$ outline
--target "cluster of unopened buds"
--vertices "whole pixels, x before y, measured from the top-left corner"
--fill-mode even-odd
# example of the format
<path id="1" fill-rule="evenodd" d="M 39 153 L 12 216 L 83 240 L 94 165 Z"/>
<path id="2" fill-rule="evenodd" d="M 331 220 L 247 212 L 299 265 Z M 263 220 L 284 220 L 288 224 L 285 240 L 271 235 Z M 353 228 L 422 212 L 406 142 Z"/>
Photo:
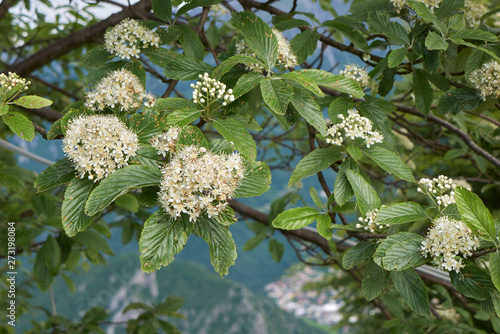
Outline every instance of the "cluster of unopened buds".
<path id="1" fill-rule="evenodd" d="M 277 52 L 278 56 L 278 64 L 289 68 L 293 68 L 298 65 L 297 58 L 294 54 L 288 42 L 284 36 L 283 36 L 282 32 L 273 27 L 272 31 L 275 36 L 278 43 L 278 48 Z M 246 41 L 242 39 L 235 44 L 236 51 L 235 54 L 241 56 L 246 56 L 256 58 L 257 56 L 246 42 Z M 262 73 L 265 69 L 262 65 L 258 64 L 250 63 L 245 63 L 245 68 L 250 71 L 253 71 L 258 73 Z"/>
<path id="2" fill-rule="evenodd" d="M 76 170 L 83 176 L 88 172 L 88 178 L 92 179 L 96 182 L 105 178 L 118 169 L 128 165 L 129 158 L 135 156 L 138 146 L 138 138 L 118 117 L 111 115 L 93 115 L 91 116 L 80 116 L 71 120 L 70 121 L 63 140 L 63 150 L 71 161 L 75 164 Z"/>
<path id="3" fill-rule="evenodd" d="M 104 38 L 107 51 L 123 59 L 129 59 L 132 57 L 139 58 L 142 49 L 148 48 L 150 46 L 159 47 L 160 39 L 157 34 L 143 26 L 138 21 L 131 19 L 125 19 L 119 24 L 105 33 Z"/>
<path id="4" fill-rule="evenodd" d="M 457 274 L 464 265 L 462 259 L 471 256 L 473 251 L 479 247 L 479 238 L 471 233 L 473 232 L 468 228 L 464 222 L 456 220 L 447 216 L 442 216 L 433 221 L 433 225 L 428 232 L 427 236 L 422 242 L 421 250 L 425 257 L 431 255 L 439 268 L 449 271 L 455 270 Z"/>
<path id="5" fill-rule="evenodd" d="M 87 92 L 85 106 L 90 109 L 96 111 L 105 109 L 106 107 L 111 108 L 119 106 L 122 111 L 136 110 L 144 106 L 149 107 L 154 106 L 155 101 L 155 97 L 151 94 L 146 93 L 144 88 L 138 77 L 125 69 L 112 72 L 98 82 L 95 88 Z"/>
<path id="6" fill-rule="evenodd" d="M 194 90 L 192 95 L 194 103 L 199 103 L 205 107 L 209 107 L 213 102 L 220 99 L 222 101 L 222 105 L 225 106 L 229 103 L 233 102 L 235 98 L 234 97 L 232 88 L 226 91 L 226 85 L 216 80 L 209 77 L 208 72 L 203 75 L 199 75 L 200 81 L 197 81 L 196 84 L 191 84 L 191 86 Z"/>
<path id="7" fill-rule="evenodd" d="M 443 175 L 441 175 L 436 178 L 431 179 L 423 178 L 418 181 L 419 186 L 416 191 L 426 194 L 432 198 L 430 199 L 435 199 L 437 205 L 446 207 L 451 204 L 455 203 L 454 191 L 457 185 L 453 181 L 452 179 Z"/>
<path id="8" fill-rule="evenodd" d="M 383 143 L 384 136 L 378 131 L 373 129 L 373 123 L 367 118 L 359 115 L 355 109 L 353 109 L 348 111 L 348 118 L 341 114 L 337 115 L 340 120 L 341 118 L 341 123 L 332 125 L 327 131 L 327 135 L 331 137 L 326 138 L 326 142 L 331 144 L 340 146 L 347 139 L 355 140 L 356 138 L 360 138 L 364 140 L 368 148 L 375 143 Z"/>
<path id="9" fill-rule="evenodd" d="M 225 210 L 227 205 L 227 200 L 231 198 L 244 176 L 243 162 L 239 154 L 215 154 L 202 147 L 192 146 L 186 146 L 179 150 L 162 170 L 163 175 L 158 196 L 159 201 L 166 213 L 173 217 L 178 217 L 184 213 L 188 215 L 191 222 L 195 222 L 201 214 L 206 214 L 210 217 L 217 216 Z"/>
<path id="10" fill-rule="evenodd" d="M 158 154 L 161 154 L 164 158 L 168 153 L 172 154 L 175 153 L 177 142 L 181 130 L 178 126 L 174 126 L 170 128 L 169 127 L 168 131 L 163 132 L 152 138 L 151 138 L 150 142 L 151 146 L 152 146 L 158 150 Z"/>
<path id="11" fill-rule="evenodd" d="M 370 78 L 366 70 L 356 65 L 352 64 L 349 64 L 345 66 L 343 70 L 339 71 L 339 75 L 341 75 L 351 79 L 355 81 L 359 84 L 362 89 L 369 87 L 371 84 Z"/>
<path id="12" fill-rule="evenodd" d="M 498 98 L 500 97 L 500 62 L 493 60 L 484 64 L 479 68 L 473 71 L 470 75 L 468 79 L 472 84 L 475 88 L 479 90 L 484 100 L 487 97 L 492 96 Z"/>
<path id="13" fill-rule="evenodd" d="M 365 217 L 366 218 L 359 217 L 357 221 L 361 222 L 356 224 L 356 228 L 361 229 L 363 229 L 371 233 L 377 233 L 381 231 L 384 227 L 388 227 L 390 225 L 386 224 L 383 224 L 375 223 L 375 220 L 378 213 L 378 209 L 374 209 L 374 210 L 366 212 Z"/>
<path id="14" fill-rule="evenodd" d="M 10 100 L 14 98 L 17 94 L 28 89 L 28 86 L 31 82 L 23 78 L 19 77 L 16 73 L 8 72 L 8 76 L 3 73 L 0 73 L 0 103 L 6 99 Z"/>

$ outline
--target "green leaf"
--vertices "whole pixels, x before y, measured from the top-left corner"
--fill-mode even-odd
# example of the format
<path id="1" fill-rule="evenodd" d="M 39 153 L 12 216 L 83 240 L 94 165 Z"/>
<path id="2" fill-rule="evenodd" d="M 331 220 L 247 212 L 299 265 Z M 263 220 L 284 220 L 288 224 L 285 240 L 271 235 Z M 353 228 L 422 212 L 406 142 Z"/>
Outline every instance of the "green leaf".
<path id="1" fill-rule="evenodd" d="M 139 211 L 140 205 L 138 199 L 133 195 L 129 193 L 127 193 L 119 197 L 114 201 L 117 206 L 126 210 L 133 213 L 137 213 Z"/>
<path id="2" fill-rule="evenodd" d="M 128 62 L 121 60 L 120 61 L 104 63 L 97 66 L 90 67 L 88 74 L 85 78 L 85 84 L 90 84 L 94 86 L 103 78 L 113 71 L 119 70 L 124 67 Z"/>
<path id="3" fill-rule="evenodd" d="M 320 148 L 316 149 L 307 155 L 298 163 L 291 176 L 288 185 L 290 187 L 303 179 L 313 175 L 329 167 L 338 160 L 342 159 L 342 155 L 339 153 L 337 148 L 333 147 L 327 148 Z"/>
<path id="4" fill-rule="evenodd" d="M 184 53 L 187 57 L 195 59 L 202 61 L 204 57 L 205 52 L 204 47 L 197 33 L 187 25 L 178 25 L 177 28 L 181 30 L 181 35 L 179 41 L 184 51 Z"/>
<path id="5" fill-rule="evenodd" d="M 29 96 L 24 96 L 20 97 L 14 101 L 12 103 L 19 106 L 30 109 L 37 109 L 49 106 L 53 103 L 52 101 L 38 96 L 32 95 L 27 95 Z"/>
<path id="6" fill-rule="evenodd" d="M 101 233 L 100 233 L 95 230 L 91 229 L 86 230 L 81 232 L 75 235 L 74 239 L 81 244 L 86 246 L 90 249 L 96 250 L 97 251 L 101 251 L 109 255 L 114 255 L 114 254 L 108 243 Z"/>
<path id="7" fill-rule="evenodd" d="M 412 202 L 401 202 L 403 203 L 398 203 L 387 206 L 382 206 L 378 211 L 377 215 L 375 219 L 375 223 L 382 224 L 402 224 L 410 222 L 414 222 L 424 218 L 428 218 L 428 216 L 419 204 Z"/>
<path id="8" fill-rule="evenodd" d="M 306 30 L 296 35 L 290 41 L 290 46 L 293 52 L 297 58 L 297 62 L 300 64 L 307 60 L 308 57 L 313 54 L 317 47 L 317 43 L 319 39 L 320 35 L 316 30 Z"/>
<path id="9" fill-rule="evenodd" d="M 164 68 L 165 76 L 172 79 L 181 80 L 197 80 L 199 75 L 203 75 L 205 73 L 212 73 L 214 67 L 204 62 L 196 59 L 190 58 L 186 56 L 164 48 L 158 48 L 153 51 L 144 50 L 144 54 L 155 64 L 163 68 Z"/>
<path id="10" fill-rule="evenodd" d="M 437 18 L 441 20 L 450 16 L 458 13 L 458 11 L 462 9 L 464 5 L 464 1 L 462 0 L 444 0 L 439 3 L 439 7 L 435 10 L 435 14 Z"/>
<path id="11" fill-rule="evenodd" d="M 317 84 L 310 78 L 296 71 L 292 71 L 294 72 L 290 72 L 283 74 L 282 79 L 292 84 L 298 84 L 312 93 L 316 95 L 321 97 L 325 95 L 324 94 Z"/>
<path id="12" fill-rule="evenodd" d="M 350 26 L 346 24 L 339 22 L 335 20 L 331 20 L 323 22 L 323 26 L 331 27 L 340 32 L 351 42 L 358 48 L 364 50 L 368 49 L 368 45 L 365 38 L 363 36 L 359 31 L 354 29 Z"/>
<path id="13" fill-rule="evenodd" d="M 50 166 L 38 176 L 33 186 L 37 189 L 37 192 L 40 192 L 51 189 L 56 186 L 69 182 L 74 178 L 75 174 L 75 170 L 72 162 L 67 158 L 58 161 Z"/>
<path id="14" fill-rule="evenodd" d="M 309 27 L 310 23 L 304 20 L 300 19 L 288 19 L 277 22 L 275 22 L 280 17 L 276 16 L 273 19 L 274 28 L 275 28 L 280 31 L 284 31 L 300 27 Z"/>
<path id="15" fill-rule="evenodd" d="M 390 17 L 385 13 L 379 11 L 375 11 L 368 14 L 368 23 L 371 32 L 383 34 L 387 36 L 393 43 L 397 44 L 408 45 L 409 41 L 408 34 L 403 26 L 399 23 L 394 21 L 390 21 Z"/>
<path id="16" fill-rule="evenodd" d="M 467 60 L 467 62 L 465 68 L 465 75 L 468 79 L 469 78 L 472 71 L 479 67 L 490 59 L 490 56 L 486 53 L 480 50 L 476 49 L 472 51 L 472 52 Z"/>
<path id="17" fill-rule="evenodd" d="M 170 97 L 166 98 L 160 98 L 156 99 L 154 109 L 160 111 L 174 111 L 178 109 L 195 109 L 196 105 L 191 101 L 184 98 L 181 98 Z"/>
<path id="18" fill-rule="evenodd" d="M 351 144 L 346 147 L 347 152 L 351 158 L 352 158 L 356 161 L 357 161 L 362 158 L 363 154 L 358 146 L 353 142 Z"/>
<path id="19" fill-rule="evenodd" d="M 303 90 L 299 90 L 295 89 L 295 92 L 292 96 L 291 103 L 295 111 L 299 114 L 313 127 L 318 130 L 318 132 L 324 136 L 326 136 L 326 123 L 324 119 L 323 115 L 319 106 L 314 99 L 307 92 Z"/>
<path id="20" fill-rule="evenodd" d="M 154 14 L 159 17 L 162 21 L 166 22 L 170 22 L 171 21 L 172 11 L 172 7 L 171 0 L 152 0 L 151 4 Z"/>
<path id="21" fill-rule="evenodd" d="M 467 39 L 477 40 L 490 42 L 494 42 L 498 41 L 498 40 L 497 36 L 493 34 L 483 30 L 475 29 L 464 29 L 458 31 L 454 33 L 452 37 L 454 38 Z"/>
<path id="22" fill-rule="evenodd" d="M 228 227 L 220 225 L 218 222 L 213 219 L 201 216 L 193 226 L 193 230 L 197 235 L 202 237 L 207 243 L 209 247 L 211 262 L 216 272 L 217 272 L 222 276 L 228 273 L 228 268 L 235 263 L 237 257 L 236 246 Z"/>
<path id="23" fill-rule="evenodd" d="M 381 131 L 384 136 L 384 142 L 388 143 L 389 145 L 393 145 L 395 140 L 394 134 L 391 127 L 391 123 L 386 115 L 396 110 L 396 108 L 394 104 L 388 101 L 367 95 L 365 96 L 366 102 L 358 104 L 357 106 L 360 112 L 363 116 L 367 118 L 374 123 L 374 128 Z"/>
<path id="24" fill-rule="evenodd" d="M 408 270 L 406 271 L 393 271 L 389 273 L 396 289 L 409 307 L 412 310 L 418 314 L 425 316 L 430 316 L 429 301 L 426 286 L 422 280 L 414 270 Z"/>
<path id="25" fill-rule="evenodd" d="M 275 262 L 279 263 L 281 260 L 285 250 L 285 246 L 282 243 L 275 239 L 270 239 L 268 249 L 271 256 Z"/>
<path id="26" fill-rule="evenodd" d="M 354 196 L 354 192 L 351 186 L 348 181 L 346 174 L 346 170 L 350 169 L 351 167 L 357 170 L 357 166 L 355 161 L 351 158 L 347 158 L 340 166 L 336 178 L 334 188 L 334 198 L 338 205 L 343 206 L 347 202 Z"/>
<path id="27" fill-rule="evenodd" d="M 415 95 L 415 102 L 419 111 L 426 115 L 429 113 L 431 104 L 433 99 L 433 91 L 429 83 L 426 75 L 424 71 L 419 69 L 414 69 L 413 76 L 413 87 Z"/>
<path id="28" fill-rule="evenodd" d="M 386 271 L 372 261 L 368 261 L 362 282 L 362 290 L 365 297 L 369 302 L 379 296 L 385 288 L 386 283 L 388 275 Z"/>
<path id="29" fill-rule="evenodd" d="M 242 64 L 251 63 L 266 66 L 258 59 L 247 56 L 232 56 L 224 61 L 216 67 L 211 76 L 213 79 L 220 80 L 222 76 L 231 70 L 234 66 L 238 64 Z M 257 74 L 261 77 L 263 75 Z M 255 73 L 254 71 L 250 73 Z"/>
<path id="30" fill-rule="evenodd" d="M 272 224 L 275 228 L 286 230 L 296 230 L 304 227 L 310 224 L 316 220 L 320 214 L 316 209 L 304 207 L 299 208 L 294 208 L 281 213 L 275 218 Z"/>
<path id="31" fill-rule="evenodd" d="M 271 29 L 263 20 L 253 13 L 246 11 L 244 12 L 236 12 L 232 14 L 231 22 L 234 28 L 240 32 L 249 46 L 262 61 L 266 64 L 269 73 L 275 65 L 277 57 L 278 42 L 275 36 Z"/>
<path id="32" fill-rule="evenodd" d="M 407 1 L 408 5 L 421 17 L 426 21 L 432 23 L 433 23 L 434 27 L 439 30 L 439 31 L 442 35 L 446 35 L 448 34 L 448 30 L 446 26 L 446 25 L 439 21 L 432 11 L 425 4 L 421 2 L 413 1 Z"/>
<path id="33" fill-rule="evenodd" d="M 332 89 L 342 93 L 345 93 L 354 97 L 363 97 L 364 95 L 363 91 L 357 82 L 351 79 L 341 76 L 332 74 L 332 73 L 321 70 L 315 69 L 309 69 L 305 70 L 295 71 L 306 76 L 313 80 L 316 84 L 323 87 Z"/>
<path id="34" fill-rule="evenodd" d="M 370 259 L 374 253 L 377 247 L 377 244 L 373 242 L 361 241 L 354 246 L 347 250 L 342 259 L 342 266 L 347 270 L 352 269 L 364 260 Z"/>
<path id="35" fill-rule="evenodd" d="M 263 162 L 258 161 L 258 162 L 252 161 L 254 162 L 248 162 L 245 168 L 245 176 L 236 190 L 234 194 L 234 198 L 249 197 L 255 197 L 260 195 L 269 190 L 271 182 L 271 174 L 268 165 Z"/>
<path id="36" fill-rule="evenodd" d="M 171 125 L 184 126 L 190 124 L 199 118 L 202 112 L 202 110 L 190 109 L 179 109 L 167 115 L 167 125 Z"/>
<path id="37" fill-rule="evenodd" d="M 9 105 L 8 104 L 4 104 L 2 105 L 1 106 L 0 111 L 0 115 L 2 115 L 8 113 L 9 109 Z"/>
<path id="38" fill-rule="evenodd" d="M 449 45 L 444 38 L 440 35 L 432 31 L 430 31 L 427 35 L 426 39 L 425 40 L 425 45 L 427 49 L 432 50 L 447 50 L 447 49 Z"/>
<path id="39" fill-rule="evenodd" d="M 179 253 L 185 246 L 193 225 L 184 215 L 176 219 L 166 214 L 160 209 L 152 214 L 146 221 L 142 230 L 139 242 L 139 249 L 141 253 L 140 257 L 141 263 L 141 269 L 145 272 L 150 273 L 162 267 L 160 266 L 166 266 L 174 260 L 174 256 Z"/>
<path id="40" fill-rule="evenodd" d="M 332 222 L 331 217 L 327 214 L 320 214 L 317 218 L 316 224 L 316 228 L 319 234 L 326 239 L 329 240 L 331 239 L 333 234 L 332 227 Z"/>
<path id="41" fill-rule="evenodd" d="M 61 211 L 62 216 L 62 224 L 65 231 L 68 236 L 74 236 L 79 232 L 85 230 L 92 221 L 92 218 L 85 214 L 85 203 L 95 185 L 95 183 L 87 178 L 81 178 L 74 177 L 66 189 Z"/>
<path id="42" fill-rule="evenodd" d="M 266 78 L 260 81 L 260 87 L 262 95 L 264 102 L 268 105 L 271 110 L 280 115 L 284 115 L 287 109 L 288 104 L 291 100 L 294 91 L 292 87 L 283 80 L 274 80 Z"/>
<path id="43" fill-rule="evenodd" d="M 400 49 L 395 49 L 391 51 L 388 57 L 388 67 L 390 68 L 394 68 L 401 64 L 407 54 L 407 52 L 406 48 L 398 48 Z"/>
<path id="44" fill-rule="evenodd" d="M 348 115 L 348 111 L 352 109 L 353 109 L 353 102 L 352 98 L 347 97 L 343 96 L 339 96 L 341 97 L 337 97 L 333 102 L 332 101 L 328 108 L 328 114 L 330 118 L 330 119 L 334 124 L 337 123 L 338 117 L 338 115 L 343 114 L 346 118 Z"/>
<path id="45" fill-rule="evenodd" d="M 407 236 L 406 240 L 395 242 L 391 239 L 386 239 L 378 246 L 387 248 L 385 251 L 384 257 L 380 259 L 383 268 L 389 271 L 402 271 L 422 265 L 430 260 L 422 257 L 421 250 L 421 244 L 424 239 L 425 238 L 417 234 L 403 232 Z M 386 241 L 389 245 L 383 245 Z"/>
<path id="46" fill-rule="evenodd" d="M 376 145 L 369 148 L 363 148 L 364 153 L 379 166 L 387 172 L 396 176 L 408 182 L 416 183 L 413 175 L 411 171 L 408 167 L 397 154 L 390 150 L 378 145 Z"/>
<path id="47" fill-rule="evenodd" d="M 35 259 L 35 263 L 33 269 L 34 274 L 36 278 L 37 286 L 43 291 L 47 290 L 50 286 L 52 282 L 54 276 L 58 274 L 61 262 L 61 251 L 59 245 L 50 234 L 43 245 L 38 252 Z"/>
<path id="48" fill-rule="evenodd" d="M 106 49 L 105 45 L 100 45 L 97 47 L 95 47 L 85 53 L 85 55 L 82 59 L 82 64 L 89 67 L 94 67 L 103 63 L 104 63 L 112 58 L 112 54 L 109 53 Z"/>
<path id="49" fill-rule="evenodd" d="M 34 139 L 35 133 L 33 124 L 28 118 L 21 114 L 16 112 L 9 112 L 9 113 L 1 115 L 3 120 L 8 127 L 18 136 L 23 139 L 30 142 Z"/>
<path id="50" fill-rule="evenodd" d="M 449 272 L 450 279 L 452 284 L 456 289 L 467 297 L 479 300 L 487 300 L 495 290 L 495 288 L 489 274 L 475 265 L 470 263 L 468 263 L 465 267 L 461 269 L 459 273 L 452 271 Z"/>
<path id="51" fill-rule="evenodd" d="M 236 99 L 249 92 L 253 89 L 258 85 L 261 83 L 259 82 L 265 78 L 259 73 L 254 72 L 250 72 L 246 74 L 245 74 L 239 78 L 236 84 L 233 89 L 233 94 L 235 98 Z"/>
<path id="52" fill-rule="evenodd" d="M 498 251 L 498 250 L 489 255 L 489 269 L 492 281 L 496 288 L 496 289 L 500 291 L 500 255 Z"/>
<path id="53" fill-rule="evenodd" d="M 252 137 L 243 125 L 243 124 L 234 119 L 230 118 L 222 119 L 224 118 L 220 118 L 213 121 L 214 126 L 217 131 L 226 139 L 234 144 L 235 148 L 246 158 L 250 160 L 255 160 L 257 152 L 256 144 Z"/>
<path id="54" fill-rule="evenodd" d="M 495 225 L 491 214 L 479 197 L 464 187 L 457 187 L 455 190 L 455 196 L 457 207 L 463 221 L 471 230 L 482 238 L 487 240 L 496 242 L 496 238 L 497 234 L 495 229 Z"/>
<path id="55" fill-rule="evenodd" d="M 380 208 L 381 202 L 377 194 L 371 185 L 357 172 L 351 169 L 347 169 L 346 174 L 347 178 L 354 192 L 360 211 L 363 216 L 369 211 Z"/>
<path id="56" fill-rule="evenodd" d="M 242 250 L 243 251 L 249 251 L 255 248 L 256 247 L 268 237 L 268 232 L 265 230 L 251 238 L 243 245 Z"/>
<path id="57" fill-rule="evenodd" d="M 157 185 L 160 183 L 162 176 L 161 171 L 157 168 L 139 165 L 129 165 L 118 170 L 102 181 L 92 192 L 85 206 L 85 210 L 88 215 L 94 215 L 104 209 L 118 197 L 128 192 L 133 189 L 138 188 Z"/>
<path id="58" fill-rule="evenodd" d="M 141 113 L 136 113 L 127 118 L 126 123 L 127 127 L 135 132 L 138 136 L 140 143 L 149 144 L 150 140 L 151 139 L 165 130 L 167 123 L 166 113 L 159 112 L 155 113 L 149 112 L 143 112 Z"/>
<path id="59" fill-rule="evenodd" d="M 192 0 L 180 8 L 178 10 L 176 14 L 176 19 L 185 13 L 192 9 L 199 7 L 209 6 L 218 4 L 222 2 L 222 0 Z"/>
<path id="60" fill-rule="evenodd" d="M 449 91 L 442 95 L 438 103 L 438 108 L 440 112 L 445 113 L 457 114 L 461 111 L 470 111 L 474 110 L 480 106 L 484 102 L 481 97 L 475 89 L 465 88 L 455 89 Z"/>
<path id="61" fill-rule="evenodd" d="M 186 126 L 182 127 L 177 140 L 176 148 L 177 152 L 185 146 L 189 146 L 193 145 L 208 148 L 209 144 L 205 137 L 203 133 L 198 127 L 194 126 Z"/>

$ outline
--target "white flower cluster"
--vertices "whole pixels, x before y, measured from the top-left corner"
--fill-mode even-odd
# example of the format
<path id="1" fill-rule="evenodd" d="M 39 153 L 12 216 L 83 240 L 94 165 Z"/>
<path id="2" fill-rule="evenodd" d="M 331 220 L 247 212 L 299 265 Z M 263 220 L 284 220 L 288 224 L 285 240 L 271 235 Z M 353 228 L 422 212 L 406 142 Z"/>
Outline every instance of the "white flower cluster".
<path id="1" fill-rule="evenodd" d="M 417 0 L 417 1 L 425 4 L 430 10 L 434 10 L 438 8 L 440 3 L 443 0 Z M 397 11 L 398 13 L 406 6 L 407 2 L 406 0 L 390 0 L 393 5 Z"/>
<path id="2" fill-rule="evenodd" d="M 479 90 L 484 99 L 489 96 L 500 97 L 500 62 L 494 60 L 487 63 L 483 64 L 481 68 L 475 70 L 470 74 L 469 81 L 473 84 L 475 88 Z"/>
<path id="3" fill-rule="evenodd" d="M 331 144 L 340 146 L 347 137 L 353 140 L 356 138 L 361 138 L 365 140 L 366 145 L 368 148 L 375 143 L 381 143 L 385 137 L 377 130 L 372 130 L 373 126 L 372 122 L 367 118 L 359 115 L 355 109 L 353 109 L 348 111 L 348 116 L 346 119 L 341 113 L 337 116 L 342 120 L 341 123 L 332 125 L 327 131 L 327 135 L 331 136 L 331 138 L 327 138 L 326 142 Z"/>
<path id="4" fill-rule="evenodd" d="M 371 233 L 376 233 L 381 231 L 384 227 L 389 226 L 387 223 L 387 225 L 376 223 L 374 222 L 376 217 L 378 213 L 378 209 L 373 209 L 375 210 L 369 211 L 367 212 L 364 219 L 361 217 L 357 218 L 360 223 L 356 224 L 356 228 L 360 229 L 362 228 L 367 231 Z M 359 224 L 362 223 L 364 224 Z"/>
<path id="5" fill-rule="evenodd" d="M 344 67 L 344 70 L 339 71 L 339 75 L 344 76 L 353 80 L 357 82 L 360 86 L 363 89 L 370 86 L 370 78 L 366 70 L 354 64 L 349 64 Z"/>
<path id="6" fill-rule="evenodd" d="M 140 108 L 143 106 L 150 107 L 155 104 L 155 96 L 146 93 L 138 77 L 125 69 L 112 72 L 101 80 L 94 89 L 86 93 L 86 99 L 85 106 L 93 111 L 102 110 L 107 107 L 112 108 L 120 104 L 120 110 L 127 111 Z"/>
<path id="7" fill-rule="evenodd" d="M 481 20 L 482 16 L 488 11 L 482 3 L 474 2 L 470 0 L 465 0 L 464 7 L 464 18 L 467 25 L 472 28 L 476 28 L 479 27 Z"/>
<path id="8" fill-rule="evenodd" d="M 278 44 L 278 64 L 291 68 L 295 67 L 297 65 L 297 59 L 290 47 L 289 43 L 280 31 L 273 27 L 272 30 L 277 40 Z M 236 55 L 244 56 L 248 56 L 254 58 L 258 57 L 256 55 L 245 41 L 243 39 L 235 44 L 236 50 Z M 258 64 L 249 63 L 245 63 L 245 68 L 250 71 L 261 73 L 264 71 L 264 67 Z"/>
<path id="9" fill-rule="evenodd" d="M 197 81 L 196 85 L 191 83 L 191 86 L 194 90 L 192 95 L 194 103 L 199 103 L 206 107 L 208 107 L 214 100 L 222 99 L 222 105 L 225 106 L 229 103 L 234 101 L 234 97 L 232 88 L 226 91 L 226 85 L 216 80 L 209 77 L 208 72 L 203 75 L 199 74 L 201 81 Z"/>
<path id="10" fill-rule="evenodd" d="M 186 146 L 176 154 L 168 164 L 162 169 L 163 177 L 160 185 L 159 202 L 167 213 L 173 217 L 178 217 L 183 213 L 189 214 L 190 221 L 194 222 L 204 212 L 210 217 L 215 216 L 222 212 L 227 206 L 227 200 L 231 198 L 235 190 L 244 176 L 244 170 L 242 160 L 239 154 L 235 153 L 231 155 L 220 155 L 209 152 L 204 148 L 193 146 Z"/>
<path id="11" fill-rule="evenodd" d="M 121 167 L 128 165 L 128 159 L 136 154 L 138 147 L 138 139 L 137 135 L 127 128 L 125 124 L 118 118 L 112 115 L 94 115 L 92 116 L 80 116 L 71 120 L 63 140 L 63 150 L 69 158 L 75 164 L 77 171 L 81 173 L 81 177 L 88 173 L 88 178 L 97 181 L 103 179 Z"/>
<path id="12" fill-rule="evenodd" d="M 472 255 L 472 252 L 479 247 L 479 240 L 463 222 L 451 218 L 447 216 L 442 216 L 435 220 L 433 225 L 426 237 L 422 242 L 421 250 L 426 258 L 430 254 L 440 269 L 459 272 L 464 265 L 461 257 L 456 258 L 460 254 L 465 258 Z"/>
<path id="13" fill-rule="evenodd" d="M 418 183 L 420 187 L 416 189 L 419 192 L 424 193 L 435 199 L 437 205 L 446 207 L 451 204 L 455 203 L 454 190 L 457 186 L 452 179 L 440 174 L 437 178 L 430 179 L 424 178 L 420 179 Z"/>
<path id="14" fill-rule="evenodd" d="M 150 46 L 154 46 L 159 47 L 160 39 L 157 34 L 143 26 L 138 21 L 131 19 L 125 19 L 113 28 L 105 33 L 104 37 L 106 50 L 122 59 L 129 59 L 132 57 L 139 58 L 142 49 L 144 49 Z"/>
<path id="15" fill-rule="evenodd" d="M 175 152 L 177 142 L 181 129 L 177 126 L 173 126 L 167 131 L 165 131 L 154 137 L 150 141 L 151 146 L 157 149 L 159 154 L 163 155 L 164 158 L 168 152 L 173 153 Z"/>
<path id="16" fill-rule="evenodd" d="M 21 92 L 27 90 L 28 86 L 31 82 L 23 78 L 19 77 L 16 73 L 8 72 L 8 76 L 3 73 L 0 73 L 0 103 L 4 98 L 9 97 L 17 92 Z"/>

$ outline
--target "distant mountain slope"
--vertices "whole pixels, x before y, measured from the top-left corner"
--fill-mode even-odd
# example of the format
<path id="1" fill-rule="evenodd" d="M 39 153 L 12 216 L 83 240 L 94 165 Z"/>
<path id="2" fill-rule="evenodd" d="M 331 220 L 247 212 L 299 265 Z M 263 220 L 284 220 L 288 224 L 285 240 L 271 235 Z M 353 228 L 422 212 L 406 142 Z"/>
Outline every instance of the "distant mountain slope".
<path id="1" fill-rule="evenodd" d="M 212 271 L 199 264 L 185 261 L 177 261 L 151 275 L 140 272 L 139 263 L 134 254 L 124 254 L 110 260 L 106 267 L 93 267 L 89 272 L 72 276 L 78 291 L 72 295 L 62 282 L 54 285 L 55 300 L 58 314 L 75 320 L 85 310 L 93 306 L 99 305 L 109 308 L 111 312 L 110 317 L 113 321 L 124 321 L 133 312 L 122 314 L 123 308 L 131 302 L 138 301 L 149 303 L 156 303 L 168 296 L 181 296 L 186 300 L 181 312 L 189 319 L 168 319 L 173 323 L 185 334 L 241 334 L 248 333 L 271 334 L 302 334 L 326 334 L 323 330 L 314 327 L 288 313 L 281 310 L 272 300 L 255 294 L 245 287 L 232 281 L 228 278 L 221 278 Z M 36 295 L 32 302 L 50 309 L 50 299 L 47 293 Z M 114 326 L 108 328 L 106 332 L 116 334 L 125 333 L 123 328 Z M 29 321 L 20 321 L 26 325 Z"/>

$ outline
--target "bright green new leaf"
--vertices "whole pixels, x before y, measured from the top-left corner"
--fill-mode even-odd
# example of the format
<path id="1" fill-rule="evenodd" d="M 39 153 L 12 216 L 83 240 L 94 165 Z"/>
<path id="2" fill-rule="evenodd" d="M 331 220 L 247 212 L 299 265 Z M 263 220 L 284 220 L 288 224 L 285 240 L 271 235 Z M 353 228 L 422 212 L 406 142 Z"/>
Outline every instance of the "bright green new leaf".
<path id="1" fill-rule="evenodd" d="M 288 185 L 290 187 L 303 179 L 313 175 L 325 169 L 330 167 L 335 162 L 342 159 L 342 156 L 338 149 L 334 147 L 330 147 L 328 148 L 320 148 L 316 149 L 308 154 L 298 163 L 291 176 Z"/>
<path id="2" fill-rule="evenodd" d="M 391 271 L 390 275 L 396 289 L 409 307 L 412 310 L 418 314 L 425 316 L 429 316 L 430 314 L 429 303 L 427 289 L 423 281 L 413 269 L 405 271 Z"/>
<path id="3" fill-rule="evenodd" d="M 34 139 L 35 133 L 33 124 L 28 118 L 21 114 L 16 112 L 9 112 L 9 113 L 1 115 L 2 119 L 5 123 L 16 135 L 25 140 L 30 142 Z"/>
<path id="4" fill-rule="evenodd" d="M 428 216 L 419 204 L 412 202 L 405 202 L 393 204 L 389 206 L 382 206 L 378 211 L 377 215 L 375 219 L 375 223 L 382 224 L 402 224 L 410 222 L 414 222 L 421 219 L 428 218 Z"/>
<path id="5" fill-rule="evenodd" d="M 457 187 L 455 190 L 455 196 L 457 207 L 463 221 L 473 232 L 481 237 L 481 238 L 492 241 L 496 241 L 497 234 L 495 229 L 495 225 L 491 214 L 479 197 L 464 187 Z"/>
<path id="6" fill-rule="evenodd" d="M 369 211 L 380 208 L 381 202 L 377 194 L 371 185 L 357 172 L 351 169 L 347 169 L 346 174 L 347 178 L 354 192 L 360 211 L 363 216 Z"/>
<path id="7" fill-rule="evenodd" d="M 288 104 L 291 100 L 294 91 L 292 87 L 287 83 L 283 80 L 279 79 L 272 80 L 272 79 L 267 78 L 260 81 L 260 85 L 261 93 L 265 103 L 276 113 L 280 115 L 284 115 L 287 109 Z"/>
<path id="8" fill-rule="evenodd" d="M 27 95 L 29 96 L 24 96 L 20 97 L 14 101 L 12 103 L 19 106 L 30 109 L 37 109 L 49 106 L 53 103 L 52 101 L 38 96 L 32 95 Z"/>
<path id="9" fill-rule="evenodd" d="M 88 199 L 85 209 L 86 213 L 91 216 L 101 211 L 117 198 L 133 189 L 150 186 L 154 186 L 160 183 L 162 176 L 161 172 L 158 168 L 140 165 L 128 165 L 116 171 L 101 182 L 92 192 Z"/>
<path id="10" fill-rule="evenodd" d="M 189 222 L 188 217 L 184 215 L 176 219 L 174 219 L 166 214 L 160 209 L 151 215 L 144 224 L 139 242 L 139 249 L 141 253 L 140 257 L 141 263 L 141 269 L 145 272 L 150 273 L 158 269 L 162 266 L 166 266 L 174 260 L 174 256 L 179 253 L 184 247 L 192 230 L 193 223 Z"/>
<path id="11" fill-rule="evenodd" d="M 272 223 L 275 228 L 287 230 L 296 230 L 304 227 L 310 224 L 316 220 L 320 214 L 316 209 L 304 207 L 294 208 L 281 213 L 276 217 Z"/>

